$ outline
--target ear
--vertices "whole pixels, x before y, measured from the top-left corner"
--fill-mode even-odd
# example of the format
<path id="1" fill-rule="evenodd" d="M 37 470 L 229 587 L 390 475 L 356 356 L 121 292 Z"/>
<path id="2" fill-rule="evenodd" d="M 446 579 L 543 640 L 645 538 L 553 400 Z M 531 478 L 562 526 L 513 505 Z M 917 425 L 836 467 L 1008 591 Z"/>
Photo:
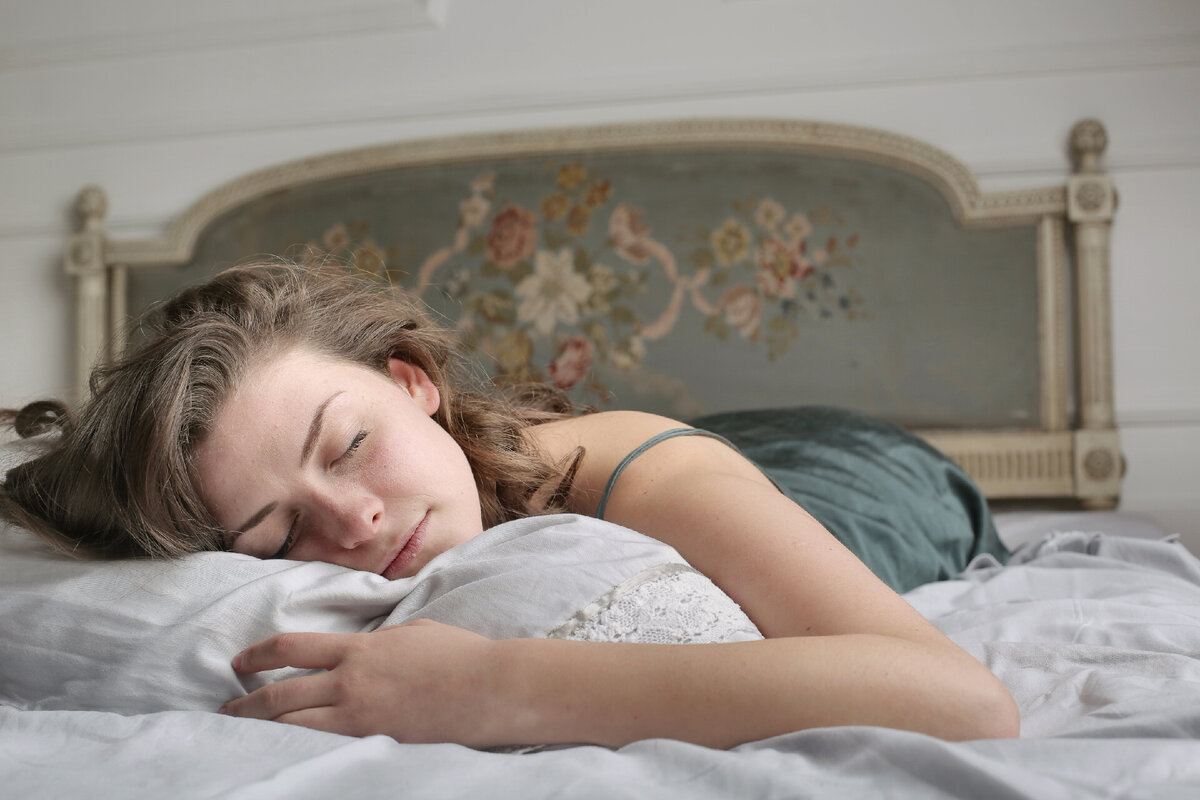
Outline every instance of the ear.
<path id="1" fill-rule="evenodd" d="M 427 415 L 432 416 L 440 406 L 440 392 L 422 368 L 402 359 L 395 357 L 389 357 L 388 362 L 389 373 L 401 388 L 410 394 Z"/>

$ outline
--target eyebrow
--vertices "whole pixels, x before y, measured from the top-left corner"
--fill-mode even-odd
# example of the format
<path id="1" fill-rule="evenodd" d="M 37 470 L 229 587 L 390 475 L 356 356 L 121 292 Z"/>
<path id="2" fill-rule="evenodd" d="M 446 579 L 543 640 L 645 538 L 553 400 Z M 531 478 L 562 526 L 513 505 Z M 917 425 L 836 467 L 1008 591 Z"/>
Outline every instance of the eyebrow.
<path id="1" fill-rule="evenodd" d="M 258 524 L 278 506 L 277 502 L 270 502 L 234 531 L 231 533 L 234 541 L 241 535 Z"/>
<path id="2" fill-rule="evenodd" d="M 343 392 L 339 390 L 331 395 L 318 406 L 314 414 L 301 450 L 300 464 L 301 468 L 310 458 L 316 446 L 323 424 L 325 411 L 330 403 Z M 236 541 L 238 537 L 260 523 L 277 508 L 278 502 L 272 501 L 260 509 L 241 525 L 232 532 L 232 541 Z"/>
<path id="3" fill-rule="evenodd" d="M 327 406 L 338 396 L 343 392 L 337 391 L 326 399 L 316 410 L 309 427 L 307 435 L 302 448 L 300 463 L 301 468 L 309 459 L 314 449 L 323 425 L 324 416 Z"/>

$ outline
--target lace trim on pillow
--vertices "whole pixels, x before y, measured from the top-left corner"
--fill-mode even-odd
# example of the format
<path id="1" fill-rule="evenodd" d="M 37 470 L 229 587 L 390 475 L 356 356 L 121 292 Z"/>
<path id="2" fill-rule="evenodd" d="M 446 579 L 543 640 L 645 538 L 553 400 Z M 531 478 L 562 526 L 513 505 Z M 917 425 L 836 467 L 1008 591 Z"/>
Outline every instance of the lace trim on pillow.
<path id="1" fill-rule="evenodd" d="M 644 570 L 618 585 L 579 611 L 559 627 L 549 633 L 547 637 L 587 641 L 638 642 L 674 644 L 761 640 L 761 634 L 737 604 L 720 590 L 703 574 L 684 564 L 661 564 Z M 519 745 L 490 748 L 491 752 L 525 754 L 561 749 L 568 745 Z"/>
<path id="2" fill-rule="evenodd" d="M 721 591 L 705 576 L 689 566 L 681 564 L 663 564 L 647 569 L 628 579 L 582 609 L 548 635 L 552 637 L 585 641 L 634 642 L 673 644 L 723 642 L 762 638 L 757 629 L 736 603 Z"/>

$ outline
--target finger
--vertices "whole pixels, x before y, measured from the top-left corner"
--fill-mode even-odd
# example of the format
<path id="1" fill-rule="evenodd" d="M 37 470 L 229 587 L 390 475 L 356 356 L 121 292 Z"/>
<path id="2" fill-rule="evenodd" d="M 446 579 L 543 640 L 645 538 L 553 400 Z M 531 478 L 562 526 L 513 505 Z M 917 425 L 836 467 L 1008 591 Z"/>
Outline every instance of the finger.
<path id="1" fill-rule="evenodd" d="M 224 704 L 219 711 L 226 715 L 267 720 L 279 720 L 280 717 L 306 709 L 331 705 L 335 699 L 331 682 L 326 673 L 297 677 L 270 684 Z"/>
<path id="2" fill-rule="evenodd" d="M 329 705 L 298 710 L 280 716 L 275 721 L 347 736 L 363 736 L 372 733 L 360 721 L 336 706 Z"/>
<path id="3" fill-rule="evenodd" d="M 253 645 L 238 653 L 231 662 L 234 670 L 240 673 L 251 673 L 287 667 L 310 669 L 331 669 L 339 663 L 357 634 L 288 633 L 275 636 Z"/>

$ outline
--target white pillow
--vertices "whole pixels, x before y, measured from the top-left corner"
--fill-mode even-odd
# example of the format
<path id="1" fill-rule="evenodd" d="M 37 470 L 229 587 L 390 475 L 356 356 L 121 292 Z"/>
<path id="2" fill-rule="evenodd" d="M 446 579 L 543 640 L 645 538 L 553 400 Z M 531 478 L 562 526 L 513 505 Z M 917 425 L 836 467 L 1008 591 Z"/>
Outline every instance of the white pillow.
<path id="1" fill-rule="evenodd" d="M 495 638 L 563 636 L 564 626 L 588 626 L 613 609 L 626 627 L 618 638 L 629 641 L 693 641 L 697 631 L 660 630 L 665 623 L 651 607 L 630 613 L 647 584 L 686 571 L 688 588 L 722 624 L 704 632 L 712 641 L 762 638 L 753 624 L 723 592 L 694 570 L 668 545 L 615 524 L 588 517 L 563 514 L 518 520 L 497 526 L 433 559 L 414 577 L 390 581 L 381 576 L 324 563 L 267 560 L 231 553 L 198 553 L 175 560 L 77 561 L 57 553 L 29 532 L 0 522 L 0 703 L 26 709 L 110 711 L 129 714 L 174 710 L 217 710 L 226 700 L 301 671 L 288 669 L 250 676 L 237 676 L 229 662 L 238 651 L 275 634 L 296 631 L 350 633 L 426 617 Z M 37 440 L 0 443 L 0 474 L 38 452 Z"/>
<path id="2" fill-rule="evenodd" d="M 618 585 L 662 564 L 684 562 L 672 548 L 622 527 L 586 517 L 559 515 L 520 520 L 498 526 L 432 560 L 417 576 L 395 581 L 329 564 L 268 560 L 230 553 L 199 553 L 173 561 L 78 562 L 56 554 L 27 532 L 6 525 L 0 531 L 0 702 L 23 708 L 96 710 L 143 713 L 172 709 L 214 710 L 226 701 L 266 682 L 295 674 L 291 669 L 242 678 L 233 672 L 229 661 L 241 649 L 276 633 L 290 631 L 359 632 L 422 617 L 457 625 L 493 638 L 544 636 Z"/>

